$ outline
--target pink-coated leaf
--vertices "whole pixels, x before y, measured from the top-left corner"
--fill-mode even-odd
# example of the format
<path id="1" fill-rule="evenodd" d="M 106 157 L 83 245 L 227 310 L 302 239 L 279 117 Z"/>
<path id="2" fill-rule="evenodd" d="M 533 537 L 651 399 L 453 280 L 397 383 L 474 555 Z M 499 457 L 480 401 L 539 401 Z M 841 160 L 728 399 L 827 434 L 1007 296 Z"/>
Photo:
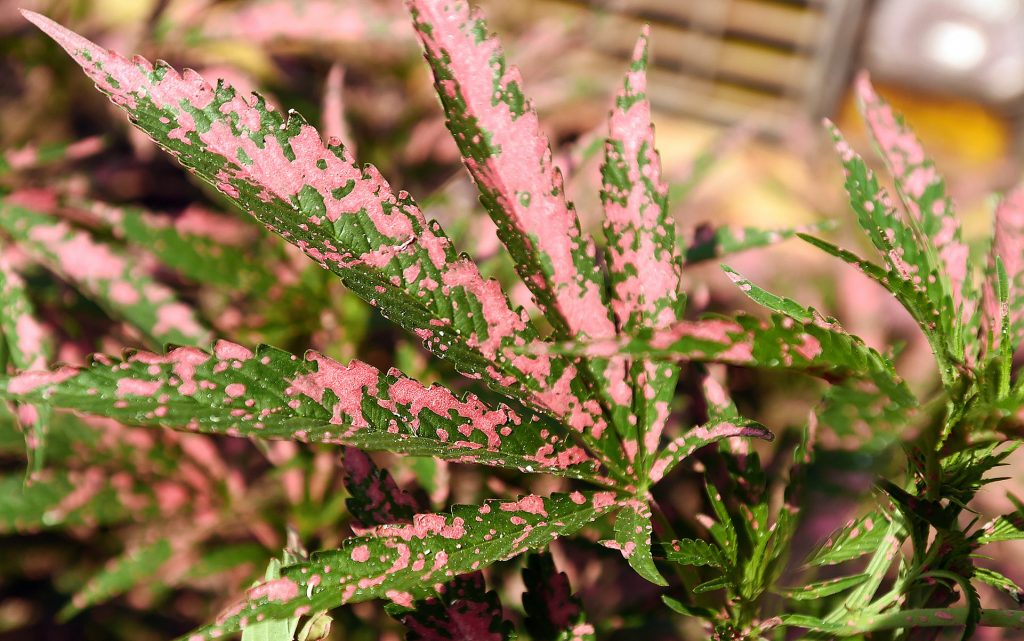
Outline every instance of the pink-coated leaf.
<path id="1" fill-rule="evenodd" d="M 313 553 L 309 561 L 282 568 L 282 579 L 262 584 L 250 590 L 245 599 L 223 611 L 215 624 L 200 629 L 183 639 L 213 639 L 238 630 L 260 619 L 284 619 L 304 613 L 329 609 L 344 604 L 385 597 L 404 605 L 430 594 L 430 585 L 445 582 L 458 575 L 476 571 L 500 560 L 506 560 L 530 550 L 544 548 L 557 538 L 573 534 L 617 506 L 614 492 L 574 492 L 543 497 L 532 495 L 511 501 L 489 501 L 479 506 L 454 506 L 450 513 L 415 515 L 412 525 L 382 526 L 367 535 L 346 540 L 340 549 Z"/>
<path id="2" fill-rule="evenodd" d="M 770 441 L 774 439 L 773 433 L 758 423 L 737 417 L 727 420 L 712 420 L 705 425 L 696 427 L 671 442 L 661 451 L 653 465 L 650 474 L 650 484 L 657 483 L 678 464 L 701 448 L 727 438 L 745 437 L 762 439 Z"/>
<path id="3" fill-rule="evenodd" d="M 1003 197 L 996 208 L 993 241 L 989 262 L 989 273 L 983 288 L 983 326 L 992 336 L 992 344 L 987 348 L 987 353 L 995 353 L 999 347 L 1003 310 L 997 294 L 995 264 L 997 258 L 1001 260 L 1008 279 L 1008 310 L 1010 325 L 1010 338 L 1016 346 L 1024 337 L 1024 186 L 1018 186 Z"/>
<path id="4" fill-rule="evenodd" d="M 270 44 L 276 42 L 350 44 L 365 47 L 368 40 L 388 43 L 408 37 L 408 28 L 402 19 L 397 2 L 338 2 L 334 0 L 252 0 L 240 6 L 233 4 L 210 9 L 196 27 L 203 37 L 211 39 L 236 39 L 251 43 Z"/>
<path id="5" fill-rule="evenodd" d="M 36 317 L 23 279 L 14 269 L 5 256 L 0 255 L 0 329 L 7 361 L 6 369 L 20 371 L 46 368 L 53 351 L 53 338 L 49 331 Z M 36 475 L 43 469 L 47 434 L 51 411 L 47 405 L 11 403 L 10 408 L 25 438 L 29 475 Z"/>
<path id="6" fill-rule="evenodd" d="M 667 210 L 668 188 L 661 176 L 660 159 L 655 148 L 649 101 L 646 95 L 648 32 L 647 28 L 635 46 L 631 67 L 617 96 L 611 113 L 602 169 L 605 224 L 612 308 L 620 331 L 629 333 L 648 328 L 664 328 L 679 319 L 683 300 L 679 295 L 682 257 L 676 243 L 675 225 Z M 623 400 L 631 401 L 636 415 L 635 420 L 617 421 L 615 425 L 626 424 L 628 431 L 622 434 L 624 445 L 631 451 L 640 450 L 638 473 L 645 474 L 659 445 L 678 377 L 678 367 L 638 360 L 628 366 L 632 398 Z"/>
<path id="7" fill-rule="evenodd" d="M 652 512 L 650 506 L 647 502 L 634 499 L 622 502 L 622 507 L 617 514 L 614 527 L 615 533 L 615 540 L 603 541 L 604 545 L 619 550 L 633 569 L 645 579 L 656 585 L 667 586 L 668 584 L 655 565 L 652 554 L 651 541 L 653 530 L 651 523 Z"/>
<path id="8" fill-rule="evenodd" d="M 523 93 L 521 76 L 515 67 L 507 66 L 498 40 L 487 32 L 485 21 L 463 0 L 408 0 L 408 5 L 427 60 L 433 69 L 436 89 L 447 116 L 448 124 L 479 191 L 481 201 L 498 227 L 498 234 L 512 256 L 518 272 L 560 337 L 611 338 L 616 330 L 604 300 L 604 284 L 591 241 L 583 236 L 575 210 L 565 198 L 562 177 L 554 165 L 546 137 L 541 133 L 537 115 Z M 638 444 L 624 450 L 617 435 L 629 432 L 631 409 L 624 361 L 586 363 L 581 373 L 608 411 L 599 406 L 577 415 L 585 437 L 612 470 L 627 469 Z M 604 423 L 612 423 L 614 430 L 606 430 Z"/>
<path id="9" fill-rule="evenodd" d="M 79 160 L 99 153 L 105 146 L 105 141 L 102 137 L 92 136 L 70 143 L 64 143 L 36 146 L 29 146 L 0 153 L 0 175 L 13 171 L 21 171 L 59 162 Z"/>
<path id="10" fill-rule="evenodd" d="M 17 193 L 0 200 L 0 227 L 18 242 L 20 248 L 63 279 L 68 281 L 109 311 L 111 315 L 130 323 L 153 343 L 160 346 L 170 343 L 181 345 L 196 345 L 210 342 L 210 333 L 200 322 L 192 308 L 180 301 L 171 289 L 155 281 L 134 257 L 109 244 L 100 243 L 84 230 L 73 227 L 67 222 L 19 205 Z"/>
<path id="11" fill-rule="evenodd" d="M 329 443 L 514 468 L 529 472 L 547 472 L 601 481 L 595 472 L 595 461 L 571 439 L 566 426 L 522 406 L 488 404 L 470 393 L 459 397 L 439 384 L 427 387 L 393 369 L 386 374 L 358 360 L 346 366 L 313 351 L 304 358 L 265 345 L 254 352 L 237 344 L 219 340 L 212 354 L 195 348 L 180 348 L 163 355 L 137 351 L 121 361 L 98 355 L 93 366 L 27 372 L 6 380 L 0 395 L 16 400 L 44 401 L 49 405 L 112 418 L 128 424 L 157 425 L 185 430 L 241 436 Z"/>
<path id="12" fill-rule="evenodd" d="M 435 85 L 448 118 L 448 126 L 481 193 L 481 201 L 498 226 L 500 236 L 515 260 L 518 271 L 558 330 L 597 339 L 614 334 L 614 328 L 602 298 L 602 282 L 594 260 L 592 245 L 582 236 L 577 215 L 564 196 L 561 174 L 553 166 L 550 149 L 531 104 L 524 96 L 519 70 L 506 64 L 498 40 L 488 33 L 482 17 L 463 0 L 409 0 L 408 4 L 427 59 L 434 71 Z"/>
<path id="13" fill-rule="evenodd" d="M 894 178 L 899 193 L 912 219 L 918 223 L 923 236 L 922 243 L 936 254 L 942 269 L 941 276 L 957 312 L 957 319 L 967 318 L 972 312 L 964 307 L 970 303 L 972 288 L 969 277 L 968 248 L 962 241 L 960 223 L 954 211 L 952 202 L 946 193 L 945 185 L 934 164 L 926 155 L 920 142 L 898 114 L 874 91 L 867 73 L 863 71 L 856 79 L 856 88 L 859 105 L 870 132 Z"/>
<path id="14" fill-rule="evenodd" d="M 564 359 L 516 354 L 511 349 L 538 339 L 524 312 L 512 309 L 497 282 L 484 279 L 469 258 L 458 256 L 437 222 L 428 222 L 408 194 L 394 192 L 374 167 L 360 167 L 342 146 L 335 144 L 324 145 L 315 129 L 293 112 L 287 120 L 258 96 L 244 97 L 222 82 L 215 89 L 194 72 L 179 73 L 164 64 L 153 65 L 138 56 L 132 62 L 85 39 L 38 14 L 25 11 L 25 16 L 56 40 L 112 100 L 127 112 L 134 123 L 189 168 L 271 229 L 299 247 L 317 263 L 339 275 L 348 287 L 399 325 L 416 334 L 433 353 L 452 362 L 459 371 L 473 378 L 481 378 L 498 391 L 524 398 L 569 422 L 593 442 L 603 430 L 604 420 L 580 399 L 586 397 L 574 365 Z"/>

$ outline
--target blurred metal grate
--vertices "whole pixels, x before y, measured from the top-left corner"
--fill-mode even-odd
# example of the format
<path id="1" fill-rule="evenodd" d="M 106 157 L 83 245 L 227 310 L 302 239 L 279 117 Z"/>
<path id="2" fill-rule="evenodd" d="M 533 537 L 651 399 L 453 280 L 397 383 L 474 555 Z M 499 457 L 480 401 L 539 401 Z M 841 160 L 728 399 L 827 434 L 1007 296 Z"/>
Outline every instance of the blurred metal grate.
<path id="1" fill-rule="evenodd" d="M 610 86 L 618 81 L 618 73 L 644 23 L 651 23 L 653 34 L 652 64 L 649 85 L 652 102 L 658 110 L 724 123 L 755 119 L 768 130 L 781 128 L 796 115 L 819 117 L 830 112 L 844 89 L 865 10 L 865 0 L 543 0 L 545 4 L 578 10 L 588 27 L 592 49 L 588 73 Z"/>

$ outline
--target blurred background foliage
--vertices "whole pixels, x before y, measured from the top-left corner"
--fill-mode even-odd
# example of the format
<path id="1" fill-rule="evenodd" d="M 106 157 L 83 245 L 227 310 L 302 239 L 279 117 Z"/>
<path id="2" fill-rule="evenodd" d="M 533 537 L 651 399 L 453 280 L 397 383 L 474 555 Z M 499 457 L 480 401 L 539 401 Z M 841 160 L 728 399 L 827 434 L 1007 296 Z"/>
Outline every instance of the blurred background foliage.
<path id="1" fill-rule="evenodd" d="M 834 220 L 844 245 L 857 244 L 836 162 L 818 122 L 831 117 L 862 150 L 867 144 L 847 86 L 856 69 L 869 68 L 879 89 L 907 116 L 944 173 L 979 256 L 991 227 L 992 194 L 1019 181 L 1024 137 L 1024 1 L 1006 0 L 481 0 L 483 8 L 524 77 L 585 226 L 597 225 L 600 151 L 610 99 L 643 22 L 652 24 L 651 94 L 658 142 L 679 228 L 690 245 L 716 225 L 782 228 Z M 110 236 L 89 214 L 91 203 L 140 206 L 171 222 L 195 207 L 243 222 L 211 188 L 198 183 L 135 131 L 58 49 L 19 16 L 17 7 L 39 11 L 114 50 L 157 58 L 262 94 L 275 105 L 298 110 L 326 135 L 339 136 L 397 187 L 408 190 L 490 274 L 504 281 L 515 303 L 533 307 L 503 254 L 450 138 L 400 0 L 0 0 L 0 192 L 52 203 L 53 212 Z M 54 420 L 47 472 L 25 488 L 22 438 L 6 413 L 0 427 L 0 639 L 161 639 L 186 632 L 256 578 L 284 545 L 287 527 L 309 548 L 331 547 L 351 532 L 337 450 L 285 443 L 262 447 L 248 441 L 159 432 L 63 415 Z M 266 342 L 295 351 L 311 347 L 343 360 L 357 356 L 379 367 L 397 366 L 422 380 L 451 380 L 450 372 L 322 271 L 269 235 L 248 224 L 224 227 L 219 241 L 242 241 L 254 271 L 217 284 L 153 266 L 153 275 L 194 307 L 216 334 L 246 344 Z M 752 280 L 839 317 L 846 328 L 881 350 L 899 349 L 899 371 L 922 396 L 934 388 L 932 356 L 908 315 L 884 291 L 839 262 L 794 240 L 727 259 Z M 698 639 L 702 631 L 661 608 L 654 588 L 632 573 L 617 553 L 580 539 L 554 548 L 603 638 Z M 872 477 L 896 468 L 899 434 L 866 427 L 846 433 L 825 432 L 804 500 L 794 560 L 872 500 Z M 59 279 L 29 268 L 32 301 L 58 341 L 56 361 L 83 362 L 88 353 L 145 345 L 140 336 Z M 797 431 L 822 390 L 814 382 L 737 370 L 728 372 L 728 385 L 742 412 L 779 432 L 775 445 L 758 445 L 769 472 L 790 456 Z M 419 460 L 376 457 L 406 487 L 418 487 L 435 507 L 522 491 L 551 492 L 564 480 L 525 481 L 513 474 Z M 754 309 L 710 260 L 685 272 L 691 311 Z M 660 499 L 684 525 L 702 508 L 700 467 L 716 465 L 713 451 L 657 487 Z M 331 639 L 399 639 L 401 633 L 376 604 L 362 604 L 339 611 Z M 488 580 L 515 604 L 522 588 L 514 568 L 497 566 Z M 989 516 L 1012 510 L 1000 491 L 982 495 L 975 508 Z M 687 425 L 697 384 L 685 376 L 676 412 Z M 1007 549 L 994 566 L 1020 584 L 1024 570 Z M 1003 473 L 1020 494 L 1024 461 L 1017 455 Z M 2 254 L 17 265 L 26 260 L 6 242 Z"/>

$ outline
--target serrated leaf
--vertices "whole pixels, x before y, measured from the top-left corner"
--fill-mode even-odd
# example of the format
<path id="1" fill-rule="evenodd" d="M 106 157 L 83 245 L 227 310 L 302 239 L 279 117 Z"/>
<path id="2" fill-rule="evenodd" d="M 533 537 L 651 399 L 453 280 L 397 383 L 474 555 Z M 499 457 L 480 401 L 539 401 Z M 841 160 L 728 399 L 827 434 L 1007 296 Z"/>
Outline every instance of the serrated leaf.
<path id="1" fill-rule="evenodd" d="M 602 299 L 602 285 L 590 244 L 583 239 L 574 209 L 566 201 L 560 174 L 551 161 L 551 152 L 530 101 L 524 95 L 519 70 L 506 64 L 498 39 L 489 33 L 482 17 L 463 0 L 412 0 L 408 5 L 427 60 L 433 71 L 437 92 L 446 113 L 448 125 L 478 187 L 483 204 L 497 224 L 499 235 L 516 262 L 517 270 L 559 332 L 596 338 L 614 335 L 615 330 Z"/>
<path id="2" fill-rule="evenodd" d="M 258 621 L 245 628 L 241 636 L 241 641 L 293 641 L 298 625 L 299 619 L 298 615 L 284 619 L 270 619 Z M 281 563 L 278 559 L 271 559 L 265 573 L 265 579 L 267 583 L 280 581 Z M 287 558 L 287 551 L 284 556 Z"/>
<path id="3" fill-rule="evenodd" d="M 865 573 L 810 583 L 800 587 L 788 588 L 781 588 L 778 593 L 789 599 L 796 600 L 810 600 L 824 598 L 847 590 L 863 583 L 869 578 Z"/>
<path id="4" fill-rule="evenodd" d="M 501 604 L 496 592 L 486 590 L 483 576 L 479 571 L 457 577 L 445 585 L 438 596 L 414 603 L 411 610 L 398 617 L 407 630 L 406 641 L 507 641 L 514 637 L 510 623 L 504 619 Z"/>
<path id="5" fill-rule="evenodd" d="M 982 529 L 982 533 L 978 540 L 979 544 L 985 544 L 1000 541 L 1005 541 L 1020 540 L 1024 539 L 1024 510 L 1020 509 L 1014 512 L 998 517 Z"/>
<path id="6" fill-rule="evenodd" d="M 525 627 L 535 641 L 595 641 L 594 627 L 588 623 L 580 601 L 572 592 L 567 574 L 557 571 L 549 553 L 531 554 L 522 572 L 525 589 L 522 596 L 523 606 L 526 614 Z"/>
<path id="7" fill-rule="evenodd" d="M 1024 337 L 1024 186 L 1019 186 L 1006 194 L 997 205 L 995 212 L 993 244 L 990 253 L 988 274 L 982 291 L 982 325 L 992 336 L 992 341 L 986 352 L 995 354 L 1000 346 L 1002 319 L 1004 312 L 1009 314 L 1010 340 L 1012 345 L 1017 346 Z M 1006 294 L 1007 305 L 1005 311 L 997 293 L 995 268 L 997 260 L 1001 261 L 1007 277 L 1008 287 Z"/>
<path id="8" fill-rule="evenodd" d="M 385 374 L 358 360 L 346 366 L 313 351 L 303 358 L 263 345 L 255 353 L 237 344 L 219 340 L 212 354 L 195 348 L 180 348 L 163 355 L 139 351 L 120 361 L 100 356 L 93 365 L 79 368 L 63 367 L 51 372 L 29 372 L 7 380 L 0 394 L 15 400 L 44 401 L 49 405 L 112 418 L 127 424 L 164 427 L 219 434 L 342 444 L 367 449 L 388 451 L 596 479 L 592 458 L 573 442 L 565 426 L 541 414 L 503 404 L 491 406 L 469 393 L 460 398 L 438 384 L 427 388 L 394 369 Z"/>
<path id="9" fill-rule="evenodd" d="M 856 90 L 859 106 L 870 133 L 894 179 L 898 192 L 912 219 L 920 225 L 922 240 L 927 239 L 927 253 L 936 255 L 942 269 L 935 274 L 958 312 L 954 322 L 960 323 L 965 304 L 972 304 L 973 293 L 969 277 L 968 248 L 962 241 L 960 223 L 953 210 L 952 202 L 946 193 L 944 182 L 938 173 L 933 162 L 927 157 L 920 142 L 898 114 L 874 91 L 867 73 L 861 73 L 856 79 Z"/>
<path id="10" fill-rule="evenodd" d="M 885 539 L 887 530 L 884 519 L 878 512 L 872 512 L 859 518 L 853 520 L 832 534 L 811 556 L 807 561 L 807 565 L 814 566 L 833 565 L 858 558 L 865 555 L 876 551 Z"/>
<path id="11" fill-rule="evenodd" d="M 774 437 L 773 433 L 762 425 L 753 421 L 737 417 L 713 420 L 702 426 L 694 427 L 685 434 L 675 439 L 662 448 L 651 469 L 649 479 L 652 484 L 658 482 L 678 464 L 701 448 L 726 438 L 743 437 L 752 437 L 772 441 Z"/>
<path id="12" fill-rule="evenodd" d="M 1024 591 L 1014 581 L 997 571 L 988 568 L 980 567 L 975 567 L 974 570 L 973 578 L 1004 592 L 1020 605 Z"/>
<path id="13" fill-rule="evenodd" d="M 204 627 L 194 633 L 199 638 L 212 639 L 240 629 L 260 615 L 270 619 L 288 618 L 298 611 L 328 610 L 341 604 L 386 597 L 396 601 L 424 596 L 424 586 L 484 568 L 497 561 L 511 558 L 529 549 L 541 549 L 558 537 L 572 534 L 615 507 L 615 495 L 609 492 L 587 493 L 574 492 L 546 497 L 530 496 L 514 501 L 489 501 L 481 506 L 455 506 L 450 514 L 418 514 L 411 525 L 384 526 L 367 535 L 346 540 L 340 549 L 314 553 L 309 561 L 285 567 L 282 572 L 284 578 L 257 586 L 248 592 L 246 599 L 223 612 L 216 624 Z"/>
<path id="14" fill-rule="evenodd" d="M 100 152 L 106 146 L 106 142 L 102 137 L 92 136 L 70 143 L 59 142 L 41 145 L 32 145 L 16 149 L 0 152 L 0 176 L 12 172 L 34 169 L 47 165 L 65 161 L 70 161 L 82 159 Z"/>
<path id="15" fill-rule="evenodd" d="M 863 159 L 857 155 L 835 127 L 827 123 L 844 167 L 845 187 L 859 223 L 883 259 L 888 282 L 902 284 L 889 287 L 913 315 L 935 350 L 945 378 L 954 376 L 953 368 L 949 361 L 963 360 L 963 354 L 956 351 L 960 338 L 954 330 L 960 314 L 949 292 L 948 278 L 943 276 L 943 269 L 929 241 L 919 239 L 910 222 L 904 219 Z M 912 297 L 903 295 L 902 290 L 908 288 L 915 293 Z M 917 301 L 927 301 L 926 306 L 917 305 Z M 903 300 L 913 300 L 915 305 L 910 305 Z"/>
<path id="16" fill-rule="evenodd" d="M 704 582 L 696 586 L 692 590 L 694 594 L 701 594 L 730 588 L 732 584 L 730 579 L 725 576 L 721 576 Z"/>
<path id="17" fill-rule="evenodd" d="M 0 257 L 0 335 L 3 341 L 7 364 L 16 371 L 46 368 L 53 350 L 53 339 L 49 332 L 35 317 L 34 309 L 27 292 L 25 282 L 4 257 Z M 51 409 L 44 405 L 13 403 L 11 409 L 16 421 L 24 435 L 28 462 L 27 469 L 30 476 L 37 474 L 42 470 L 45 462 L 47 438 L 51 416 Z"/>
<path id="18" fill-rule="evenodd" d="M 858 338 L 845 332 L 832 320 L 818 317 L 812 322 L 798 323 L 789 317 L 773 314 L 770 320 L 763 321 L 741 313 L 733 318 L 711 318 L 695 321 L 681 321 L 664 330 L 642 332 L 618 341 L 556 345 L 552 349 L 572 353 L 619 353 L 635 357 L 720 363 L 759 368 L 800 371 L 832 380 L 847 377 L 868 378 L 897 405 L 906 408 L 916 407 L 916 399 L 896 372 L 891 362 Z"/>
<path id="19" fill-rule="evenodd" d="M 634 50 L 631 66 L 611 112 L 602 173 L 601 197 L 605 215 L 604 232 L 607 240 L 608 272 L 612 309 L 620 331 L 631 333 L 642 328 L 663 328 L 680 318 L 685 299 L 679 295 L 682 259 L 676 243 L 674 222 L 667 212 L 667 187 L 661 176 L 660 158 L 655 148 L 649 101 L 646 95 L 646 72 L 649 29 L 645 29 Z M 629 375 L 635 421 L 626 420 L 621 435 L 627 450 L 640 449 L 638 472 L 644 474 L 660 442 L 679 372 L 677 367 L 656 364 L 640 360 L 629 364 Z M 619 404 L 631 402 L 624 390 L 610 400 Z"/>
<path id="20" fill-rule="evenodd" d="M 244 97 L 222 81 L 214 89 L 192 70 L 181 74 L 162 63 L 155 66 L 140 57 L 128 60 L 85 39 L 38 14 L 25 11 L 24 15 L 59 43 L 111 99 L 129 115 L 131 121 L 200 178 L 214 185 L 236 204 L 335 274 L 353 291 L 403 328 L 416 334 L 437 357 L 449 359 L 460 372 L 483 380 L 497 390 L 523 397 L 578 425 L 601 426 L 574 394 L 582 391 L 574 366 L 563 359 L 509 353 L 508 347 L 532 342 L 538 337 L 522 310 L 513 310 L 496 282 L 483 279 L 474 263 L 457 254 L 437 222 L 429 222 L 406 192 L 396 194 L 373 166 L 360 167 L 341 145 L 324 145 L 316 131 L 293 111 L 286 119 L 258 96 Z"/>
<path id="21" fill-rule="evenodd" d="M 133 247 L 144 248 L 165 266 L 194 281 L 249 292 L 262 291 L 278 280 L 271 270 L 255 262 L 252 247 L 259 239 L 259 230 L 234 217 L 212 211 L 200 206 L 190 206 L 174 217 L 154 213 L 135 207 L 111 205 L 95 201 L 74 201 L 74 206 L 97 218 L 115 237 L 126 240 Z"/>
<path id="22" fill-rule="evenodd" d="M 354 526 L 363 529 L 374 526 L 397 523 L 411 523 L 415 513 L 426 511 L 427 507 L 421 505 L 409 494 L 401 490 L 387 470 L 379 469 L 366 453 L 352 447 L 346 447 L 343 456 L 343 466 L 346 474 L 345 485 L 351 497 L 346 500 L 346 505 L 355 522 Z"/>
<path id="23" fill-rule="evenodd" d="M 685 566 L 709 566 L 724 570 L 728 568 L 730 564 L 719 548 L 699 539 L 680 539 L 664 545 L 664 552 L 667 559 L 671 562 Z"/>
<path id="24" fill-rule="evenodd" d="M 774 245 L 802 233 L 816 232 L 833 228 L 834 224 L 830 222 L 822 222 L 797 227 L 776 229 L 764 229 L 752 227 L 716 226 L 704 225 L 696 228 L 692 242 L 686 247 L 684 257 L 686 267 L 710 260 L 750 250 Z"/>
<path id="25" fill-rule="evenodd" d="M 481 202 L 496 224 L 498 235 L 509 251 L 517 270 L 559 337 L 610 338 L 617 333 L 604 299 L 604 282 L 591 241 L 582 235 L 577 214 L 565 197 L 561 175 L 552 162 L 547 140 L 540 130 L 537 115 L 523 93 L 521 76 L 515 67 L 507 66 L 498 40 L 488 33 L 484 19 L 463 0 L 411 0 L 408 4 L 425 56 L 433 71 L 436 88 L 451 131 L 479 191 Z M 627 467 L 626 457 L 616 435 L 628 432 L 630 410 L 624 360 L 600 360 L 581 366 L 583 376 L 597 381 L 593 386 L 609 410 L 615 430 L 587 426 L 583 432 L 613 471 Z M 586 418 L 587 423 L 603 418 Z"/>
<path id="26" fill-rule="evenodd" d="M 153 542 L 129 548 L 121 555 L 112 560 L 75 593 L 70 602 L 64 607 L 59 615 L 61 619 L 67 619 L 87 608 L 103 602 L 128 591 L 136 585 L 150 579 L 171 558 L 174 551 L 169 540 L 162 538 Z"/>
<path id="27" fill-rule="evenodd" d="M 0 532 L 29 532 L 48 527 L 86 523 L 102 524 L 118 521 L 126 514 L 126 509 L 117 499 L 117 493 L 99 467 L 83 472 L 60 472 L 49 470 L 29 484 L 25 484 L 22 475 L 9 475 L 0 477 Z"/>
<path id="28" fill-rule="evenodd" d="M 614 541 L 604 541 L 605 545 L 619 550 L 630 565 L 638 574 L 655 585 L 664 586 L 669 585 L 655 565 L 651 548 L 651 541 L 653 530 L 651 523 L 651 508 L 646 502 L 632 500 L 624 503 L 622 509 L 617 513 L 614 527 L 615 537 Z"/>
<path id="29" fill-rule="evenodd" d="M 114 317 L 125 321 L 136 328 L 154 344 L 201 345 L 209 342 L 210 333 L 200 322 L 192 309 L 180 301 L 172 290 L 151 278 L 132 256 L 111 245 L 100 243 L 85 231 L 74 228 L 66 222 L 17 204 L 10 197 L 0 200 L 0 227 L 16 241 L 21 249 L 103 307 Z"/>

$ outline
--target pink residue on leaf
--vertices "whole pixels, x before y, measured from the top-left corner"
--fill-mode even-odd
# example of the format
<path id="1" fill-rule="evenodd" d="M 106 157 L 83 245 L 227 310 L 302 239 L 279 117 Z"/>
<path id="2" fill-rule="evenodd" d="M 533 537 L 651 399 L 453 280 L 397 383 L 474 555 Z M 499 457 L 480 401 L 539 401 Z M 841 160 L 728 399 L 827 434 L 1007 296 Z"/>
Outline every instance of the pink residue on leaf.
<path id="1" fill-rule="evenodd" d="M 1011 340 L 1020 340 L 1020 326 L 1024 318 L 1024 303 L 1020 302 L 1024 292 L 1024 218 L 1024 185 L 1019 185 L 1005 195 L 996 208 L 995 215 L 993 242 L 989 259 L 989 270 L 994 276 L 983 284 L 983 326 L 993 334 L 993 344 L 990 351 L 994 351 L 1000 343 L 1002 310 L 995 288 L 995 265 L 997 257 L 1001 260 L 1008 279 L 1009 290 L 1008 295 L 1011 330 Z"/>
<path id="2" fill-rule="evenodd" d="M 331 390 L 338 399 L 333 408 L 332 423 L 341 424 L 346 417 L 354 427 L 360 428 L 369 426 L 362 413 L 362 400 L 367 389 L 376 393 L 380 372 L 368 364 L 353 360 L 347 368 L 334 360 L 315 352 L 309 352 L 305 360 L 317 363 L 317 371 L 302 375 L 291 381 L 291 394 L 300 393 L 322 404 L 325 390 Z"/>
<path id="3" fill-rule="evenodd" d="M 230 383 L 225 388 L 225 393 L 228 397 L 233 398 L 239 398 L 245 394 L 246 388 L 244 384 L 238 383 Z"/>
<path id="4" fill-rule="evenodd" d="M 242 361 L 246 361 L 252 359 L 254 355 L 252 351 L 241 345 L 222 339 L 217 341 L 214 347 L 214 354 L 218 360 L 227 360 L 232 359 Z"/>
<path id="5" fill-rule="evenodd" d="M 418 514 L 413 517 L 413 523 L 409 525 L 389 525 L 378 528 L 374 531 L 378 536 L 388 538 L 397 538 L 408 542 L 414 538 L 423 539 L 429 536 L 439 536 L 444 539 L 455 540 L 463 538 L 466 533 L 462 517 L 455 517 L 449 525 L 444 514 Z"/>
<path id="6" fill-rule="evenodd" d="M 75 376 L 80 372 L 77 368 L 65 366 L 51 372 L 39 371 L 31 371 L 16 375 L 8 381 L 7 392 L 14 395 L 22 395 L 34 392 L 40 388 L 57 385 Z"/>
<path id="7" fill-rule="evenodd" d="M 299 586 L 295 581 L 285 578 L 280 578 L 267 581 L 252 588 L 247 592 L 247 598 L 251 601 L 265 598 L 269 601 L 274 602 L 287 602 L 296 598 L 299 593 Z"/>
<path id="8" fill-rule="evenodd" d="M 529 495 L 519 499 L 518 501 L 510 502 L 501 502 L 500 507 L 501 511 L 511 512 L 516 511 L 543 516 L 547 516 L 547 512 L 545 506 L 543 497 L 535 495 Z"/>
<path id="9" fill-rule="evenodd" d="M 496 77 L 496 59 L 502 55 L 497 39 L 492 37 L 479 38 L 480 17 L 466 3 L 446 0 L 411 0 L 409 4 L 413 12 L 418 35 L 429 57 L 443 62 L 455 82 L 437 79 L 442 101 L 449 102 L 457 97 L 465 104 L 466 118 L 472 118 L 486 137 L 490 156 L 473 158 L 469 149 L 483 144 L 479 137 L 467 138 L 466 134 L 454 129 L 456 139 L 463 148 L 465 162 L 481 189 L 493 195 L 498 205 L 537 262 L 547 261 L 544 278 L 528 278 L 528 285 L 552 300 L 571 331 L 594 338 L 614 335 L 614 328 L 602 301 L 599 286 L 590 280 L 593 261 L 590 244 L 582 237 L 575 211 L 566 203 L 561 175 L 553 165 L 547 139 L 540 130 L 537 115 L 527 101 L 521 113 L 514 113 L 501 93 L 522 91 L 522 79 L 516 67 L 506 66 L 502 77 Z"/>
<path id="10" fill-rule="evenodd" d="M 360 545 L 353 548 L 349 558 L 358 563 L 366 562 L 370 557 L 370 552 L 367 545 Z"/>
<path id="11" fill-rule="evenodd" d="M 122 378 L 117 380 L 117 388 L 115 394 L 119 398 L 130 395 L 145 397 L 150 397 L 159 390 L 163 383 L 160 379 L 151 381 L 132 378 Z"/>
<path id="12" fill-rule="evenodd" d="M 633 53 L 633 65 L 641 67 L 629 73 L 610 116 L 609 127 L 610 140 L 606 146 L 606 163 L 626 168 L 626 175 L 604 180 L 606 233 L 609 237 L 609 266 L 613 273 L 626 274 L 628 269 L 635 270 L 635 274 L 615 283 L 612 293 L 612 306 L 621 327 L 662 327 L 675 320 L 674 310 L 680 285 L 680 260 L 678 255 L 661 247 L 666 243 L 675 248 L 675 227 L 664 208 L 668 189 L 661 176 L 660 160 L 655 149 L 649 102 L 646 98 L 646 53 L 649 28 L 645 27 Z M 625 185 L 616 184 L 619 179 L 625 181 Z"/>
<path id="13" fill-rule="evenodd" d="M 458 428 L 464 436 L 469 436 L 474 431 L 480 431 L 486 436 L 488 449 L 496 450 L 500 447 L 501 441 L 497 428 L 510 422 L 514 424 L 520 422 L 507 407 L 502 406 L 495 410 L 491 410 L 475 396 L 467 395 L 465 401 L 461 401 L 446 388 L 436 385 L 427 388 L 418 382 L 403 376 L 396 370 L 391 370 L 390 375 L 399 377 L 388 389 L 388 398 L 396 403 L 407 407 L 409 412 L 416 418 L 423 409 L 427 409 L 441 417 L 450 418 L 451 411 L 468 422 Z"/>
<path id="14" fill-rule="evenodd" d="M 179 302 L 167 302 L 159 306 L 156 311 L 157 321 L 153 327 L 153 332 L 157 335 L 163 335 L 174 332 L 187 336 L 200 336 L 206 332 L 199 323 L 192 309 L 183 303 Z"/>

